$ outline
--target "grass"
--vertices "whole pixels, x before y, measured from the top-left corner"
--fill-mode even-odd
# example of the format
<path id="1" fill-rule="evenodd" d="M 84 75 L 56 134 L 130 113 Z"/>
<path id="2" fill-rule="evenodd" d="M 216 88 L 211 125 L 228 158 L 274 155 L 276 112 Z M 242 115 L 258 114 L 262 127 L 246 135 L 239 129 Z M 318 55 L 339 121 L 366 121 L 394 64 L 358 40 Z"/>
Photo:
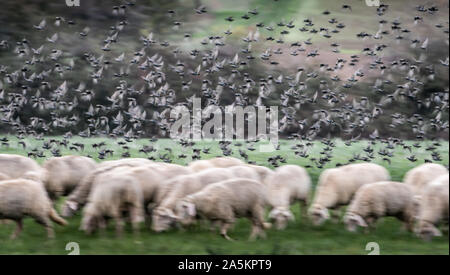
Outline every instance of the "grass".
<path id="1" fill-rule="evenodd" d="M 377 242 L 380 246 L 380 254 L 449 254 L 449 242 L 448 235 L 425 243 L 412 234 L 401 229 L 401 223 L 392 217 L 381 220 L 376 229 L 369 234 L 347 232 L 341 224 L 328 223 L 321 227 L 314 227 L 306 218 L 300 217 L 298 205 L 291 207 L 297 218 L 285 231 L 267 230 L 267 239 L 252 242 L 248 240 L 250 225 L 246 219 L 239 220 L 229 235 L 238 241 L 232 243 L 223 239 L 217 234 L 203 227 L 196 227 L 185 231 L 175 230 L 158 234 L 143 227 L 140 236 L 133 236 L 129 227 L 122 239 L 115 239 L 112 224 L 105 236 L 87 236 L 79 230 L 80 215 L 69 219 L 69 226 L 65 227 L 56 226 L 56 240 L 47 240 L 44 228 L 30 219 L 25 220 L 24 231 L 19 239 L 13 241 L 8 238 L 15 225 L 0 225 L 0 254 L 69 254 L 65 249 L 69 242 L 78 242 L 81 254 L 369 254 L 365 249 L 368 242 Z M 128 149 L 124 149 L 116 143 L 124 139 L 91 138 L 87 139 L 75 137 L 70 139 L 70 143 L 81 142 L 86 145 L 85 150 L 79 152 L 59 147 L 62 155 L 73 154 L 88 155 L 98 160 L 98 149 L 92 148 L 92 144 L 103 141 L 107 144 L 105 148 L 114 149 L 114 155 L 107 159 L 120 159 L 123 152 L 129 152 L 132 157 L 148 157 L 143 153 L 138 152 L 143 145 L 153 145 L 158 151 L 147 155 L 157 158 L 167 153 L 174 163 L 184 164 L 189 162 L 192 148 L 185 149 L 173 140 L 163 139 L 153 142 L 147 139 L 142 139 L 127 143 Z M 376 152 L 384 146 L 380 144 L 373 145 L 375 157 L 372 161 L 386 167 L 390 172 L 393 179 L 399 181 L 408 170 L 431 158 L 431 152 L 425 149 L 432 141 L 420 142 L 421 148 L 412 147 L 412 153 L 400 146 L 395 147 L 391 165 L 384 161 Z M 320 156 L 326 146 L 319 141 L 315 141 L 308 149 L 309 158 L 297 157 L 291 147 L 303 141 L 280 140 L 280 150 L 272 153 L 262 153 L 257 150 L 252 152 L 248 151 L 249 159 L 259 164 L 274 168 L 267 164 L 267 157 L 280 155 L 286 158 L 287 163 L 305 166 L 311 164 L 310 158 Z M 314 166 L 307 169 L 315 184 L 320 173 L 326 168 L 333 167 L 338 163 L 344 164 L 356 154 L 367 155 L 362 149 L 366 148 L 370 141 L 360 141 L 347 146 L 340 140 L 335 140 L 336 145 L 333 149 L 331 162 L 321 169 Z M 1 136 L 10 140 L 0 147 L 0 153 L 5 153 L 25 155 L 33 149 L 42 150 L 46 158 L 37 158 L 39 164 L 52 155 L 49 150 L 42 149 L 43 141 L 30 138 L 24 140 L 27 146 L 26 150 L 22 149 L 15 136 Z M 201 154 L 202 158 L 209 158 L 222 154 L 215 141 L 202 141 L 196 143 L 193 148 L 211 148 L 210 154 Z M 441 142 L 436 150 L 443 157 L 440 163 L 448 166 L 448 142 Z M 239 157 L 238 149 L 249 145 L 243 142 L 243 147 L 233 147 L 233 156 Z M 406 158 L 413 153 L 419 161 L 413 163 Z M 180 159 L 176 156 L 183 153 L 189 156 L 185 159 Z M 53 138 L 61 141 L 61 136 Z M 406 142 L 409 146 L 415 142 Z M 170 148 L 172 152 L 165 149 Z"/>

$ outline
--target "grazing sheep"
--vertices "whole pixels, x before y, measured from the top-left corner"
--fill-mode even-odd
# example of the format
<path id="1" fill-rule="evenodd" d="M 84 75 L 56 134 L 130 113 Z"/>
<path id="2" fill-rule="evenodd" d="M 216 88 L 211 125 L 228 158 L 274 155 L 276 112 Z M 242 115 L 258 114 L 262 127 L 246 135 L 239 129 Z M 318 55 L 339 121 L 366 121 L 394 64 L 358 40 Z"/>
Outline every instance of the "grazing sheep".
<path id="1" fill-rule="evenodd" d="M 26 178 L 24 179 L 37 180 L 37 181 L 41 180 L 42 174 L 42 169 L 37 162 L 27 157 L 22 156 L 18 155 L 6 154 L 0 154 L 0 174 L 5 175 L 1 177 L 7 177 L 11 179 Z"/>
<path id="2" fill-rule="evenodd" d="M 200 172 L 189 175 L 180 176 L 166 182 L 162 191 L 164 197 L 152 213 L 152 229 L 157 232 L 165 231 L 171 227 L 177 220 L 177 216 L 174 211 L 178 200 L 189 194 L 195 193 L 210 184 L 233 178 L 235 176 L 226 168 L 211 168 Z"/>
<path id="3" fill-rule="evenodd" d="M 240 165 L 246 164 L 242 161 L 236 158 L 230 157 L 217 157 L 212 159 L 204 160 L 198 160 L 190 163 L 188 166 L 193 172 L 197 172 L 211 168 L 223 168 Z"/>
<path id="4" fill-rule="evenodd" d="M 41 182 L 34 181 L 26 179 L 13 179 L 13 180 L 0 181 L 0 219 L 6 219 L 15 221 L 17 225 L 15 232 L 11 236 L 12 239 L 17 238 L 23 229 L 23 225 L 22 221 L 25 216 L 30 216 L 37 222 L 45 226 L 49 238 L 54 238 L 54 232 L 51 220 L 61 225 L 65 225 L 68 223 L 65 220 L 58 216 L 57 212 L 53 209 L 52 204 Z"/>
<path id="5" fill-rule="evenodd" d="M 306 209 L 308 202 L 311 185 L 311 180 L 305 168 L 294 165 L 286 165 L 278 168 L 271 175 L 266 178 L 265 183 L 267 187 L 267 197 L 268 203 L 272 208 L 268 218 L 275 221 L 277 229 L 284 229 L 286 226 L 289 220 L 294 220 L 294 216 L 290 210 L 290 205 L 298 201 L 301 203 L 301 212 L 306 213 Z"/>
<path id="6" fill-rule="evenodd" d="M 123 222 L 122 213 L 126 211 L 129 214 L 134 233 L 138 233 L 139 229 L 139 223 L 144 222 L 143 199 L 143 193 L 140 184 L 135 178 L 125 174 L 120 169 L 118 169 L 99 175 L 95 180 L 86 206 L 83 211 L 83 218 L 81 224 L 81 229 L 89 235 L 98 229 L 105 230 L 107 224 L 105 218 L 112 218 L 115 222 L 117 236 L 120 237 L 123 231 Z"/>
<path id="7" fill-rule="evenodd" d="M 375 182 L 390 180 L 389 172 L 383 167 L 379 165 L 370 163 L 361 163 L 346 165 L 338 168 L 326 169 L 320 176 L 313 203 L 309 209 L 308 214 L 315 225 L 320 225 L 328 219 L 331 218 L 327 209 L 337 209 L 341 206 L 348 205 L 356 192 L 362 185 Z"/>
<path id="8" fill-rule="evenodd" d="M 447 168 L 442 165 L 433 163 L 425 163 L 414 168 L 408 171 L 405 175 L 403 181 L 404 182 L 413 186 L 415 195 L 417 196 L 415 200 L 420 200 L 420 195 L 422 191 L 426 186 L 426 185 L 442 175 L 449 174 Z"/>
<path id="9" fill-rule="evenodd" d="M 121 171 L 123 174 L 128 175 L 136 179 L 140 184 L 143 193 L 144 205 L 152 204 L 152 206 L 158 203 L 162 198 L 162 191 L 165 183 L 171 179 L 178 176 L 187 175 L 191 174 L 192 172 L 189 168 L 179 165 L 174 164 L 158 163 L 151 164 L 132 168 L 126 167 L 120 167 L 113 171 Z"/>
<path id="10" fill-rule="evenodd" d="M 234 224 L 237 218 L 242 217 L 246 217 L 250 219 L 252 223 L 252 231 L 249 239 L 254 239 L 259 236 L 265 237 L 264 229 L 269 228 L 270 224 L 264 222 L 264 213 L 266 202 L 266 193 L 265 186 L 258 181 L 246 179 L 232 179 L 209 185 L 199 192 L 187 196 L 183 198 L 178 202 L 177 207 L 181 221 L 185 220 L 187 221 L 191 220 L 197 216 L 207 219 L 211 221 L 220 223 L 220 234 L 228 240 L 232 240 L 227 234 L 228 229 Z"/>
<path id="11" fill-rule="evenodd" d="M 442 175 L 430 183 L 423 189 L 423 196 L 420 205 L 417 228 L 415 230 L 416 234 L 426 240 L 430 240 L 434 237 L 443 235 L 438 228 L 438 227 L 441 222 L 445 222 L 448 227 L 449 217 L 449 174 Z"/>
<path id="12" fill-rule="evenodd" d="M 137 159 L 126 159 L 111 161 L 107 161 L 102 163 L 97 166 L 97 168 L 83 178 L 82 182 L 73 190 L 64 203 L 62 207 L 62 214 L 64 217 L 68 217 L 72 216 L 86 203 L 93 183 L 96 177 L 101 174 L 115 169 L 121 167 L 136 167 L 150 164 L 155 163 L 147 159 L 135 158 Z"/>
<path id="13" fill-rule="evenodd" d="M 348 231 L 355 232 L 358 226 L 367 228 L 368 227 L 373 227 L 378 219 L 387 216 L 393 216 L 404 222 L 406 229 L 412 231 L 413 227 L 414 217 L 413 189 L 410 185 L 400 182 L 383 181 L 364 185 L 357 191 L 353 200 L 347 210 L 344 219 Z"/>
<path id="14" fill-rule="evenodd" d="M 48 160 L 44 163 L 42 167 L 44 171 L 43 176 L 43 183 L 51 199 L 55 200 L 61 196 L 65 196 L 74 190 L 78 184 L 82 181 L 83 177 L 88 174 L 96 168 L 96 162 L 90 158 L 81 156 L 65 156 L 63 157 L 55 157 Z"/>

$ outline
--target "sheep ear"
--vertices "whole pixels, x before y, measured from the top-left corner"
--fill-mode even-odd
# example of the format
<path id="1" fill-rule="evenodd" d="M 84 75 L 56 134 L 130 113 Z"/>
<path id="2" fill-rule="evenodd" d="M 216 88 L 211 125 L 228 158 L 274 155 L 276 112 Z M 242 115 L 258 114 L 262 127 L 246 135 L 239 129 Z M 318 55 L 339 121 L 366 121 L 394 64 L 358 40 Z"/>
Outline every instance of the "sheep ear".
<path id="1" fill-rule="evenodd" d="M 364 227 L 368 227 L 367 223 L 364 220 L 361 216 L 357 215 L 356 215 L 352 218 L 356 221 L 359 226 Z"/>

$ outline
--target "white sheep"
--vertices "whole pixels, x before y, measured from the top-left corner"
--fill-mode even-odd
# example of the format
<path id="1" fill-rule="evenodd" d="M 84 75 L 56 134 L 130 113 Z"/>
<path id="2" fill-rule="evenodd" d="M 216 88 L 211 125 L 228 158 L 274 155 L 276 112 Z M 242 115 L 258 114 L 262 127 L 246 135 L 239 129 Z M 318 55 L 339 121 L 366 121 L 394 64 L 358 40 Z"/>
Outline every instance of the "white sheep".
<path id="1" fill-rule="evenodd" d="M 171 227 L 177 220 L 177 216 L 175 210 L 177 201 L 187 195 L 197 192 L 210 184 L 233 178 L 234 176 L 231 171 L 226 168 L 212 168 L 189 175 L 179 176 L 172 179 L 165 183 L 164 188 L 162 191 L 163 197 L 161 201 L 152 213 L 152 229 L 157 232 L 165 231 Z"/>
<path id="2" fill-rule="evenodd" d="M 383 181 L 381 182 L 371 183 L 363 186 L 357 191 L 353 200 L 348 208 L 343 220 L 349 231 L 354 232 L 358 226 L 366 228 L 373 227 L 378 219 L 388 216 L 396 217 L 403 222 L 406 229 L 412 232 L 414 220 L 414 212 L 413 189 L 410 185 L 400 182 Z"/>
<path id="3" fill-rule="evenodd" d="M 62 206 L 62 214 L 64 217 L 68 217 L 72 216 L 86 203 L 93 183 L 96 177 L 101 174 L 112 170 L 121 167 L 135 167 L 147 165 L 154 163 L 154 162 L 147 159 L 135 158 L 137 159 L 124 159 L 120 160 L 108 161 L 102 163 L 97 166 L 97 168 L 83 178 L 82 182 L 72 191 Z"/>
<path id="4" fill-rule="evenodd" d="M 181 221 L 185 220 L 190 221 L 198 215 L 203 218 L 220 224 L 220 234 L 228 240 L 232 240 L 227 233 L 228 229 L 235 223 L 237 217 L 246 217 L 252 222 L 252 230 L 250 235 L 250 239 L 254 239 L 259 236 L 265 237 L 264 229 L 270 228 L 270 224 L 265 222 L 264 217 L 264 212 L 266 204 L 266 194 L 265 185 L 258 181 L 246 179 L 232 179 L 209 185 L 199 192 L 187 196 L 183 198 L 177 203 L 177 207 Z"/>
<path id="5" fill-rule="evenodd" d="M 420 205 L 417 226 L 415 230 L 416 234 L 426 240 L 431 240 L 432 237 L 442 236 L 442 234 L 438 228 L 439 224 L 443 222 L 448 226 L 449 218 L 449 174 L 442 175 L 430 183 L 423 189 Z"/>
<path id="6" fill-rule="evenodd" d="M 416 195 L 416 200 L 420 200 L 420 196 L 422 191 L 426 186 L 426 185 L 442 175 L 448 174 L 449 172 L 446 167 L 442 165 L 433 163 L 425 163 L 414 168 L 408 171 L 405 175 L 403 181 L 404 182 L 413 186 L 415 195 Z"/>
<path id="7" fill-rule="evenodd" d="M 158 163 L 151 164 L 132 168 L 128 167 L 121 167 L 114 170 L 115 171 L 121 171 L 125 175 L 135 178 L 140 184 L 143 193 L 144 207 L 148 210 L 148 214 L 151 214 L 151 211 L 155 205 L 159 204 L 165 196 L 164 191 L 165 183 L 170 180 L 178 176 L 184 175 L 188 175 L 192 173 L 190 169 L 184 166 L 174 164 Z"/>
<path id="8" fill-rule="evenodd" d="M 230 157 L 217 157 L 212 159 L 204 160 L 199 160 L 191 162 L 188 166 L 193 172 L 197 172 L 211 168 L 223 168 L 240 165 L 246 164 L 242 161 L 236 158 Z"/>
<path id="9" fill-rule="evenodd" d="M 17 225 L 15 232 L 12 234 L 11 238 L 17 238 L 23 229 L 23 225 L 22 221 L 25 216 L 31 216 L 36 222 L 45 226 L 49 238 L 54 238 L 54 232 L 51 220 L 61 225 L 65 225 L 68 223 L 65 220 L 58 216 L 57 212 L 53 209 L 52 204 L 41 182 L 24 179 L 13 179 L 13 180 L 0 181 L 0 219 L 6 219 L 15 221 Z"/>
<path id="10" fill-rule="evenodd" d="M 345 205 L 348 205 L 356 192 L 361 186 L 370 183 L 382 181 L 389 181 L 390 177 L 389 172 L 383 167 L 379 165 L 371 163 L 359 163 L 347 165 L 337 168 L 327 169 L 320 175 L 313 202 L 308 211 L 308 214 L 315 225 L 319 225 L 326 221 L 330 216 L 328 209 L 336 210 Z"/>
<path id="11" fill-rule="evenodd" d="M 42 180 L 47 191 L 51 199 L 55 200 L 61 196 L 65 196 L 74 190 L 84 177 L 96 168 L 97 163 L 90 158 L 81 156 L 64 156 L 62 157 L 53 157 L 46 161 L 42 166 L 44 171 Z"/>
<path id="12" fill-rule="evenodd" d="M 129 214 L 134 234 L 139 232 L 139 223 L 144 222 L 143 199 L 143 194 L 140 183 L 135 178 L 123 173 L 124 171 L 119 168 L 102 174 L 97 177 L 90 193 L 87 204 L 83 211 L 83 217 L 80 228 L 90 235 L 98 229 L 105 230 L 107 223 L 105 218 L 113 218 L 116 228 L 116 234 L 119 238 L 122 233 L 124 224 L 122 215 L 124 211 Z"/>
<path id="13" fill-rule="evenodd" d="M 286 165 L 278 168 L 271 175 L 266 178 L 265 183 L 267 187 L 267 197 L 269 206 L 273 208 L 272 209 L 269 215 L 270 220 L 275 220 L 275 222 L 277 229 L 284 229 L 289 221 L 295 219 L 293 214 L 290 210 L 290 205 L 298 201 L 301 207 L 301 212 L 306 213 L 306 209 L 310 193 L 311 185 L 311 180 L 306 169 L 295 165 Z"/>
<path id="14" fill-rule="evenodd" d="M 38 163 L 30 158 L 18 155 L 8 154 L 0 154 L 0 175 L 4 178 L 14 179 L 23 178 L 37 181 L 41 180 L 42 174 L 42 169 Z"/>

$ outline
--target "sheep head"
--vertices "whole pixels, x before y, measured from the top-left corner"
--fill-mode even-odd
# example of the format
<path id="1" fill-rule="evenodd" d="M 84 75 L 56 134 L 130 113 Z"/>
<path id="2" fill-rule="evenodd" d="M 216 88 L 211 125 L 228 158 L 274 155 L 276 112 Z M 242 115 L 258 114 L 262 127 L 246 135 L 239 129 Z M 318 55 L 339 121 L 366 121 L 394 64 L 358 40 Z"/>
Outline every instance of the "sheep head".
<path id="1" fill-rule="evenodd" d="M 430 240 L 434 237 L 441 237 L 442 235 L 441 231 L 432 224 L 428 222 L 420 221 L 415 231 L 416 231 L 416 235 L 420 237 L 424 240 L 427 241 L 432 241 Z"/>
<path id="2" fill-rule="evenodd" d="M 292 213 L 289 209 L 282 207 L 277 207 L 272 210 L 269 214 L 269 219 L 274 220 L 275 222 L 276 228 L 279 230 L 285 229 L 289 221 L 294 221 L 295 219 L 294 215 Z"/>
<path id="3" fill-rule="evenodd" d="M 168 230 L 178 219 L 178 218 L 172 210 L 164 207 L 159 207 L 157 208 L 156 208 L 152 215 L 152 229 L 156 232 L 160 232 Z"/>
<path id="4" fill-rule="evenodd" d="M 312 221 L 315 226 L 317 226 L 321 225 L 327 220 L 331 217 L 330 216 L 328 209 L 320 205 L 316 204 L 314 205 L 310 206 L 312 207 L 308 210 L 308 215 Z"/>
<path id="5" fill-rule="evenodd" d="M 347 213 L 344 218 L 344 222 L 346 225 L 348 231 L 352 232 L 356 232 L 358 226 L 363 227 L 368 227 L 368 225 L 361 216 L 353 213 Z"/>

